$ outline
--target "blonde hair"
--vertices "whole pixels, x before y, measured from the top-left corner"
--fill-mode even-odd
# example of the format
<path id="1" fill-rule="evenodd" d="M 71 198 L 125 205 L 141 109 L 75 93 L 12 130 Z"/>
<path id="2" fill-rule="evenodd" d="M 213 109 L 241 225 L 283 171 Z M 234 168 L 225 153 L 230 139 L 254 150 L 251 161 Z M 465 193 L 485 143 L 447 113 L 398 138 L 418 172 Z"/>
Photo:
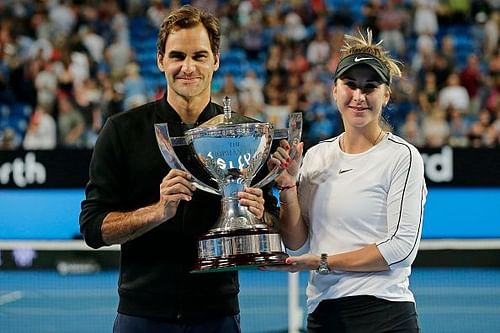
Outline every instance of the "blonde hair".
<path id="1" fill-rule="evenodd" d="M 375 44 L 373 42 L 373 34 L 371 29 L 367 28 L 366 32 L 366 36 L 358 29 L 359 38 L 358 36 L 344 34 L 344 44 L 341 49 L 341 59 L 347 56 L 358 53 L 368 53 L 378 58 L 388 69 L 391 77 L 396 77 L 400 78 L 402 76 L 402 72 L 398 65 L 399 64 L 403 64 L 399 61 L 390 57 L 388 52 L 382 46 L 382 40 Z"/>

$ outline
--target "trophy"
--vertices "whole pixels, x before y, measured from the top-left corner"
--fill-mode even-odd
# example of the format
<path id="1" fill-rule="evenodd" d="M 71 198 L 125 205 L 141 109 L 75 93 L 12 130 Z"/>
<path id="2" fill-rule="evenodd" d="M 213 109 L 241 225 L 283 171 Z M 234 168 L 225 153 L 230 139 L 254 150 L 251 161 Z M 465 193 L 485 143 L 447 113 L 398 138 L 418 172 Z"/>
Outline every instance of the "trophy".
<path id="1" fill-rule="evenodd" d="M 237 193 L 250 186 L 256 174 L 266 161 L 269 155 L 273 139 L 286 139 L 292 144 L 291 157 L 295 154 L 294 144 L 300 142 L 302 126 L 302 113 L 291 113 L 287 129 L 274 129 L 273 124 L 260 121 L 231 112 L 230 99 L 226 96 L 224 100 L 224 113 L 212 118 L 195 128 L 186 131 L 184 137 L 170 137 L 167 123 L 155 124 L 155 132 L 160 150 L 169 167 L 183 170 L 190 173 L 179 159 L 174 150 L 175 146 L 188 145 L 192 153 L 217 184 L 217 188 L 211 187 L 192 175 L 192 182 L 197 188 L 221 196 L 221 215 L 211 229 L 198 240 L 198 258 L 192 270 L 195 273 L 228 271 L 270 265 L 284 264 L 286 257 L 280 235 L 271 225 L 259 219 L 245 207 L 240 205 Z M 252 187 L 263 187 L 275 179 L 283 169 L 277 166 Z"/>

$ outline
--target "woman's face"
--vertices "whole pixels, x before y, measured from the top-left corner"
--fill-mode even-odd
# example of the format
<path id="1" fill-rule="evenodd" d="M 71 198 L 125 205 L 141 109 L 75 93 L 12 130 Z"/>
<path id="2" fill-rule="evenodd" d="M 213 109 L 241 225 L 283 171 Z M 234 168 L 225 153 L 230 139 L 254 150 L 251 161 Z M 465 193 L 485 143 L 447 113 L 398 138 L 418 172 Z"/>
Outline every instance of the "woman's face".
<path id="1" fill-rule="evenodd" d="M 374 122 L 378 123 L 382 108 L 388 101 L 390 97 L 390 92 L 388 88 L 373 69 L 366 65 L 359 65 L 351 68 L 340 78 L 336 82 L 333 88 L 333 95 L 346 127 L 362 128 Z"/>

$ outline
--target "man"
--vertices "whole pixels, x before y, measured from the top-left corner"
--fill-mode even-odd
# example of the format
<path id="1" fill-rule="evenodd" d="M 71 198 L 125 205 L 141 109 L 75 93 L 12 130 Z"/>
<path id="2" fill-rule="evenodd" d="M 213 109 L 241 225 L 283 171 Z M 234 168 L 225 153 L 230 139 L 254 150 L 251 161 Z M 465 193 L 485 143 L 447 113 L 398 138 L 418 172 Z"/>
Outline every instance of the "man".
<path id="1" fill-rule="evenodd" d="M 188 273 L 196 260 L 198 237 L 210 229 L 220 214 L 220 197 L 198 190 L 191 184 L 189 174 L 181 170 L 169 169 L 162 157 L 155 138 L 154 124 L 168 122 L 171 136 L 182 136 L 186 130 L 198 125 L 223 112 L 222 107 L 209 101 L 212 76 L 219 66 L 219 53 L 220 29 L 218 19 L 191 6 L 184 6 L 167 16 L 160 27 L 157 45 L 157 63 L 159 70 L 165 73 L 167 91 L 164 98 L 109 118 L 96 144 L 90 167 L 90 181 L 87 186 L 80 217 L 80 228 L 88 245 L 94 248 L 112 244 L 121 244 L 118 314 L 114 326 L 114 332 L 239 332 L 238 276 L 236 272 L 197 274 Z M 268 210 L 272 211 L 277 205 L 270 188 L 266 190 L 264 198 L 262 189 L 249 188 L 240 193 L 240 203 L 261 219 L 264 213 L 264 201 Z M 176 152 L 186 168 L 203 181 L 210 182 L 208 176 L 184 147 L 179 147 Z"/>

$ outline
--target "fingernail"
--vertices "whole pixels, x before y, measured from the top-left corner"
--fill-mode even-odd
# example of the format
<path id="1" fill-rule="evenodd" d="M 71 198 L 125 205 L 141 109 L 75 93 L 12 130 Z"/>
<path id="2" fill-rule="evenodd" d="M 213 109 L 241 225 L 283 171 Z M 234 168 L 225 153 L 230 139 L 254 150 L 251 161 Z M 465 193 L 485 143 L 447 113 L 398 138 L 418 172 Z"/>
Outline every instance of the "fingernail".
<path id="1" fill-rule="evenodd" d="M 290 148 L 290 145 L 286 145 L 285 148 L 287 150 L 291 149 Z"/>
<path id="2" fill-rule="evenodd" d="M 291 161 L 291 157 L 288 157 L 287 160 L 287 162 L 290 162 Z"/>

